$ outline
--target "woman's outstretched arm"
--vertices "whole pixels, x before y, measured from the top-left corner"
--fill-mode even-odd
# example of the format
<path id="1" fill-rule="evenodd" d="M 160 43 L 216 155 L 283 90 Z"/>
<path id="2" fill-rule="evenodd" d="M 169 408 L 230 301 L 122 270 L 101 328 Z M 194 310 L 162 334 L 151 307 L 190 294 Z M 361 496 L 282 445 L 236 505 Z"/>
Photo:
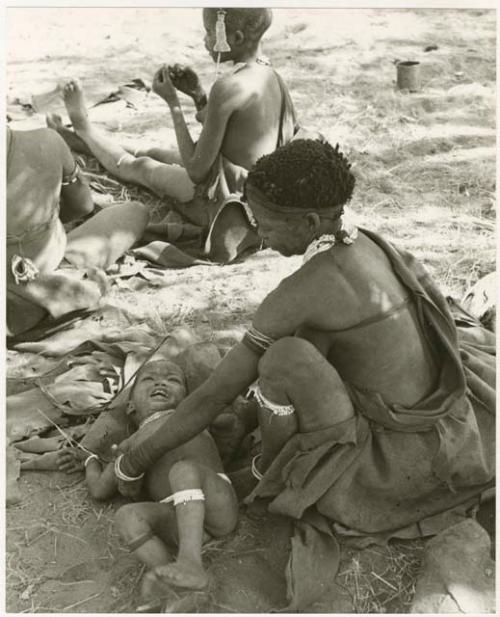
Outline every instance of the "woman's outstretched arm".
<path id="1" fill-rule="evenodd" d="M 121 460 L 120 465 L 122 472 L 128 476 L 135 477 L 141 474 L 166 452 L 186 442 L 209 426 L 213 419 L 257 378 L 258 354 L 251 350 L 242 343 L 237 343 L 220 362 L 210 377 L 197 389 L 181 402 L 176 411 L 159 428 L 156 433 L 142 443 L 125 454 Z"/>

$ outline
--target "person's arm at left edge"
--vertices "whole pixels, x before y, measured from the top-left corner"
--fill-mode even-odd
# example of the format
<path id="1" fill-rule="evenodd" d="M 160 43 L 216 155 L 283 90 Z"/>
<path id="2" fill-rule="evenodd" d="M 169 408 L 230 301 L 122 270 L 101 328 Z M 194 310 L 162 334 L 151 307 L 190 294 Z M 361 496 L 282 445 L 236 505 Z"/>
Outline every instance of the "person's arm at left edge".
<path id="1" fill-rule="evenodd" d="M 168 67 L 163 67 L 156 73 L 152 89 L 168 103 L 171 112 L 179 150 L 185 167 L 191 180 L 196 184 L 200 182 L 207 176 L 221 149 L 228 121 L 233 112 L 240 108 L 246 100 L 246 96 L 237 82 L 222 79 L 214 84 L 209 97 L 202 131 L 196 145 L 191 138 L 177 94 L 168 74 Z"/>
<path id="2" fill-rule="evenodd" d="M 58 140 L 57 146 L 60 153 L 62 166 L 62 183 L 60 197 L 60 218 L 63 223 L 86 216 L 94 210 L 94 206 L 90 189 L 81 169 L 76 162 L 67 144 L 55 131 L 51 131 Z"/>

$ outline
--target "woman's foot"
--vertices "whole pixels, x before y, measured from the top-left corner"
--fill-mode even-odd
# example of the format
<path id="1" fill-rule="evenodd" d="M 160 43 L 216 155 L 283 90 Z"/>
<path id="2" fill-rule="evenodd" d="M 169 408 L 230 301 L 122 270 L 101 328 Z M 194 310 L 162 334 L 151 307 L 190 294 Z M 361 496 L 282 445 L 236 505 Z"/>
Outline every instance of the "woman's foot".
<path id="1" fill-rule="evenodd" d="M 79 80 L 74 79 L 65 83 L 62 88 L 63 97 L 67 111 L 73 126 L 76 132 L 89 130 L 90 126 L 83 91 Z"/>

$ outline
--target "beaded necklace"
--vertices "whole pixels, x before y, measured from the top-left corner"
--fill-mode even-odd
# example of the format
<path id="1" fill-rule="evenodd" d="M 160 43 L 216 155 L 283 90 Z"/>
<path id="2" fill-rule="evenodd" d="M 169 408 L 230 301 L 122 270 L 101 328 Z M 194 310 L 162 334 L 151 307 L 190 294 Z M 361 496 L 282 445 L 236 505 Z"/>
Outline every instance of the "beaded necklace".
<path id="1" fill-rule="evenodd" d="M 143 427 L 152 422 L 158 419 L 164 415 L 166 414 L 168 415 L 172 414 L 175 410 L 176 409 L 169 409 L 167 410 L 160 410 L 156 412 L 150 416 L 141 421 L 138 427 L 138 430 L 142 429 Z"/>
<path id="2" fill-rule="evenodd" d="M 356 226 L 352 225 L 346 225 L 343 219 L 340 228 L 335 234 L 324 234 L 312 241 L 308 246 L 304 254 L 303 263 L 305 263 L 318 253 L 326 251 L 340 242 L 346 245 L 351 245 L 356 239 L 358 235 L 358 230 Z"/>

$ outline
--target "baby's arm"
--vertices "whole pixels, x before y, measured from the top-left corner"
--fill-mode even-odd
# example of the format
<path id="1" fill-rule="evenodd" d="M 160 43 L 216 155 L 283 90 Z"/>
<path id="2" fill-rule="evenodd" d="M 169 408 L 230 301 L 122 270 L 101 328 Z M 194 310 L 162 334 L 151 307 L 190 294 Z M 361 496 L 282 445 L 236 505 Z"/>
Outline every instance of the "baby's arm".
<path id="1" fill-rule="evenodd" d="M 97 500 L 104 500 L 109 498 L 115 494 L 117 490 L 117 484 L 114 472 L 114 464 L 110 463 L 106 464 L 102 463 L 96 455 L 91 455 L 79 448 L 65 448 L 59 452 L 58 461 L 60 470 L 69 473 L 77 471 L 85 470 L 86 483 L 89 492 L 92 497 Z"/>
<path id="2" fill-rule="evenodd" d="M 105 464 L 104 469 L 100 460 L 96 458 L 92 458 L 87 464 L 85 472 L 86 478 L 86 482 L 90 495 L 95 499 L 101 501 L 111 498 L 117 491 L 117 486 L 116 477 L 114 473 L 114 463 Z"/>

